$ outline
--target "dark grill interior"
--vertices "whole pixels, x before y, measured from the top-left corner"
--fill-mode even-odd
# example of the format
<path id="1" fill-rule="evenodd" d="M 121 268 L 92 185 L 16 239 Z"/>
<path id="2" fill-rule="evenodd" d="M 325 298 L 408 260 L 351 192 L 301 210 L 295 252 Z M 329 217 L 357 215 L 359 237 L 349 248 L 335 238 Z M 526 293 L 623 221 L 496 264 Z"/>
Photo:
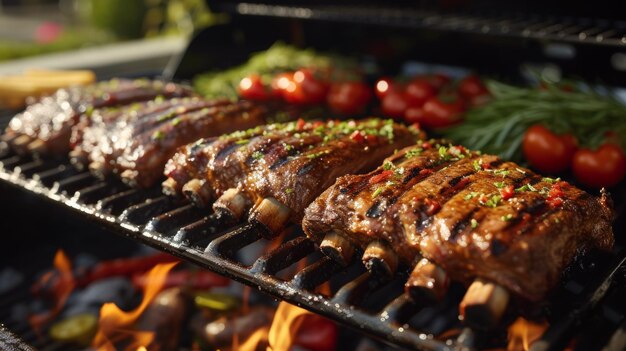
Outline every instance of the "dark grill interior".
<path id="1" fill-rule="evenodd" d="M 462 286 L 454 286 L 443 303 L 433 306 L 421 306 L 410 301 L 401 293 L 406 272 L 398 274 L 391 282 L 378 281 L 356 262 L 344 270 L 317 252 L 313 244 L 302 235 L 299 228 L 291 228 L 286 231 L 279 246 L 259 257 L 251 257 L 245 254 L 245 248 L 256 243 L 268 244 L 254 225 L 243 223 L 231 228 L 224 228 L 217 218 L 189 204 L 161 195 L 159 189 L 145 191 L 130 189 L 116 182 L 100 180 L 85 172 L 79 172 L 66 162 L 32 159 L 12 154 L 6 149 L 0 160 L 0 179 L 49 199 L 106 226 L 114 232 L 147 244 L 257 288 L 278 298 L 296 304 L 397 345 L 430 350 L 443 350 L 458 345 L 471 348 L 497 345 L 506 339 L 506 331 L 478 332 L 467 329 L 457 320 L 457 306 L 463 294 Z M 620 323 L 626 310 L 625 303 L 618 298 L 624 293 L 623 281 L 626 265 L 620 251 L 611 256 L 590 254 L 583 256 L 573 264 L 552 300 L 551 308 L 548 312 L 551 326 L 544 334 L 537 350 L 559 349 L 567 345 L 580 327 L 597 317 L 607 324 Z M 326 297 L 315 289 L 328 280 L 332 293 Z M 442 339 L 433 337 L 450 330 L 458 331 Z M 625 338 L 620 328 L 614 338 Z M 285 268 L 296 267 L 295 275 Z"/>

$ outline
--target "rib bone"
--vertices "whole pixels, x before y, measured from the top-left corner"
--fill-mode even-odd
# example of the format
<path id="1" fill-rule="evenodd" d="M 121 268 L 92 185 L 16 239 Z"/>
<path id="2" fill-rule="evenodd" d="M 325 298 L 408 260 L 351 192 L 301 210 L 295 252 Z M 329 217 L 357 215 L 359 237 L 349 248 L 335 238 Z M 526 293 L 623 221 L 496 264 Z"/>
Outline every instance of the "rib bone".
<path id="1" fill-rule="evenodd" d="M 497 325 L 505 310 L 508 304 L 509 298 L 509 292 L 504 288 L 494 283 L 478 278 L 471 284 L 459 306 L 460 313 L 466 324 L 475 328 L 484 329 L 490 329 Z"/>
<path id="2" fill-rule="evenodd" d="M 399 261 L 398 257 L 395 253 L 384 241 L 377 240 L 370 243 L 367 247 L 362 257 L 363 262 L 366 268 L 377 275 L 386 278 L 391 278 L 397 269 Z"/>
<path id="3" fill-rule="evenodd" d="M 445 295 L 449 286 L 449 280 L 445 271 L 440 267 L 434 264 L 425 258 L 422 258 L 415 266 L 409 277 L 408 281 L 405 284 L 405 291 L 413 300 L 419 303 L 423 302 L 428 303 L 439 301 L 441 301 Z"/>
<path id="4" fill-rule="evenodd" d="M 236 188 L 231 188 L 224 192 L 224 193 L 221 197 L 217 199 L 213 206 L 214 211 L 219 214 L 224 215 L 230 216 L 234 220 L 239 220 L 246 214 L 246 210 L 250 208 L 250 203 L 249 198 Z"/>
<path id="5" fill-rule="evenodd" d="M 269 197 L 261 200 L 255 208 L 251 212 L 249 219 L 251 223 L 256 223 L 260 224 L 267 229 L 267 233 L 269 236 L 273 236 L 281 232 L 285 226 L 289 218 L 290 212 L 291 210 L 274 198 Z"/>
<path id="6" fill-rule="evenodd" d="M 355 250 L 354 245 L 347 239 L 342 235 L 334 231 L 326 234 L 324 238 L 320 244 L 320 250 L 327 256 L 343 266 L 347 266 L 351 260 L 354 254 Z"/>

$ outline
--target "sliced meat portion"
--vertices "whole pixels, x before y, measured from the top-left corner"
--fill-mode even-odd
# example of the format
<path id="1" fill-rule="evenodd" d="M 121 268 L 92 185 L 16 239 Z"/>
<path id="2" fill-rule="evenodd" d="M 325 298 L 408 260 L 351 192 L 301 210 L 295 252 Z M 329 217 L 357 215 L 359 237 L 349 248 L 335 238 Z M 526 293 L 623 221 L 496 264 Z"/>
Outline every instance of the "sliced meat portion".
<path id="1" fill-rule="evenodd" d="M 405 264 L 418 269 L 424 258 L 444 269 L 450 278 L 468 284 L 478 277 L 493 282 L 533 302 L 542 299 L 557 283 L 566 267 L 578 252 L 593 247 L 608 250 L 613 246 L 612 220 L 613 216 L 610 200 L 605 193 L 597 198 L 563 181 L 542 177 L 511 162 L 505 162 L 495 156 L 479 154 L 441 140 L 430 140 L 402 150 L 385 160 L 381 166 L 367 174 L 341 177 L 306 209 L 303 224 L 304 232 L 319 244 L 327 233 L 331 233 L 364 250 L 369 247 L 388 252 L 388 257 L 397 257 Z"/>
<path id="2" fill-rule="evenodd" d="M 69 152 L 71 131 L 84 114 L 86 119 L 96 109 L 109 106 L 120 106 L 153 99 L 158 96 L 168 97 L 193 96 L 191 89 L 177 84 L 142 79 L 137 80 L 114 79 L 88 86 L 79 86 L 61 89 L 49 96 L 44 97 L 27 107 L 25 111 L 15 116 L 10 122 L 3 137 L 17 151 L 23 153 L 29 152 L 61 156 Z"/>

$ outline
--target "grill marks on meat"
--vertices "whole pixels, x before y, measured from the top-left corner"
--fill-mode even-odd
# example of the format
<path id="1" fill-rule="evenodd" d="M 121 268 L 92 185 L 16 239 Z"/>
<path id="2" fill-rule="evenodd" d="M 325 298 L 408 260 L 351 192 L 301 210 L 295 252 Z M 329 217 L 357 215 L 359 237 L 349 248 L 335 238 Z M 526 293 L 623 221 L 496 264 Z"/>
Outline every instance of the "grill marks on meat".
<path id="1" fill-rule="evenodd" d="M 176 84 L 157 81 L 113 79 L 109 81 L 97 83 L 86 87 L 72 87 L 59 90 L 49 96 L 44 97 L 35 103 L 28 106 L 26 110 L 13 118 L 6 130 L 5 138 L 15 150 L 22 153 L 30 152 L 62 156 L 71 150 L 69 142 L 73 127 L 83 118 L 87 118 L 95 109 L 111 106 L 121 106 L 130 104 L 134 102 L 150 100 L 158 96 L 169 97 L 189 96 L 193 94 L 190 89 Z"/>
<path id="2" fill-rule="evenodd" d="M 158 99 L 144 103 L 131 105 L 118 110 L 100 110 L 87 121 L 82 121 L 79 128 L 75 129 L 72 140 L 78 143 L 70 154 L 74 163 L 88 165 L 93 174 L 103 176 L 113 173 L 119 174 L 124 182 L 135 187 L 149 187 L 161 178 L 161 171 L 180 145 L 184 145 L 205 136 L 216 135 L 231 131 L 235 128 L 247 128 L 263 123 L 264 110 L 248 102 L 243 101 L 234 103 L 227 100 L 206 100 L 199 98 L 180 98 L 167 100 Z"/>
<path id="3" fill-rule="evenodd" d="M 476 278 L 482 278 L 494 282 L 523 297 L 535 301 L 542 299 L 557 282 L 566 266 L 579 251 L 591 247 L 609 249 L 613 246 L 612 221 L 612 210 L 606 193 L 598 199 L 562 181 L 539 176 L 510 162 L 504 162 L 495 156 L 484 155 L 451 145 L 444 141 L 430 141 L 428 150 L 423 145 L 406 148 L 386 160 L 381 167 L 367 174 L 341 177 L 305 210 L 303 227 L 308 236 L 320 244 L 326 233 L 338 234 L 364 250 L 371 242 L 382 241 L 407 265 L 413 267 L 424 257 L 444 269 L 451 278 L 468 284 Z M 382 180 L 380 175 L 392 173 Z"/>
<path id="4" fill-rule="evenodd" d="M 295 122 L 269 125 L 225 136 L 197 147 L 189 146 L 181 148 L 179 152 L 168 164 L 165 174 L 170 178 L 163 184 L 166 193 L 181 193 L 202 205 L 221 196 L 212 206 L 218 212 L 227 209 L 232 216 L 236 217 L 248 210 L 232 210 L 236 198 L 237 207 L 255 205 L 250 219 L 266 225 L 265 217 L 282 217 L 277 229 L 286 221 L 300 222 L 305 207 L 339 176 L 371 170 L 386 156 L 396 149 L 414 143 L 419 134 L 418 130 L 395 124 L 391 120 L 369 119 L 363 121 Z M 272 210 L 263 205 L 265 200 L 270 201 Z M 279 211 L 281 215 L 267 212 Z"/>

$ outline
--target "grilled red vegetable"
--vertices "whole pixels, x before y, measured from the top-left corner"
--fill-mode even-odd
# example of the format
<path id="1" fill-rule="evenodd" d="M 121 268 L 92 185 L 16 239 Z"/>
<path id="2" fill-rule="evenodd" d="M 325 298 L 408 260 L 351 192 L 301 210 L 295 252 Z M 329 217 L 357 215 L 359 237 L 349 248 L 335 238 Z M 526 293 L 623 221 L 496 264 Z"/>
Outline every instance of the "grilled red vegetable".
<path id="1" fill-rule="evenodd" d="M 165 279 L 163 288 L 182 287 L 194 289 L 207 289 L 217 287 L 228 286 L 230 282 L 229 279 L 212 272 L 203 270 L 196 271 L 184 270 L 177 270 L 169 273 Z M 141 274 L 133 276 L 132 281 L 134 286 L 140 289 L 150 284 L 150 282 L 146 275 Z"/>

